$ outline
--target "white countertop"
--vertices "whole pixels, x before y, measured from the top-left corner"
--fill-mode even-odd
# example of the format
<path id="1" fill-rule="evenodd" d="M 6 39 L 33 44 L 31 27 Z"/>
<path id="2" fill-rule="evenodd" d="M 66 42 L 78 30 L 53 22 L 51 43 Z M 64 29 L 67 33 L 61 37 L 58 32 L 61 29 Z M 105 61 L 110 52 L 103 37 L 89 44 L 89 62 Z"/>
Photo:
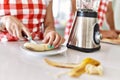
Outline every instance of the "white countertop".
<path id="1" fill-rule="evenodd" d="M 119 80 L 120 78 L 120 45 L 115 45 L 102 43 L 101 46 L 102 46 L 100 50 L 100 51 L 95 52 L 91 53 L 84 53 L 82 52 L 69 49 L 68 48 L 67 52 L 60 55 L 50 56 L 36 56 L 27 54 L 20 49 L 20 45 L 21 47 L 23 44 L 23 42 L 10 42 L 6 43 L 0 43 L 0 80 Z M 60 62 L 78 63 L 79 62 L 83 59 L 87 57 L 91 57 L 96 59 L 100 61 L 101 62 L 104 69 L 104 74 L 103 76 L 99 76 L 84 74 L 78 78 L 72 78 L 66 74 L 63 75 L 59 77 L 56 77 L 61 73 L 63 73 L 69 71 L 69 69 L 58 68 L 50 66 L 46 63 L 44 62 L 44 58 L 46 58 L 46 57 L 53 60 Z"/>

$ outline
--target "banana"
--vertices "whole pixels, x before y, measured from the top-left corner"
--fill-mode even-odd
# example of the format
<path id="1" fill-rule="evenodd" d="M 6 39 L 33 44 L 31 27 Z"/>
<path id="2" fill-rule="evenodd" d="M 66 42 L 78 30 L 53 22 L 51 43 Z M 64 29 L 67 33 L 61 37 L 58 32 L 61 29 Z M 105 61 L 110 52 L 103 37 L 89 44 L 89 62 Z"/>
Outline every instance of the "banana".
<path id="1" fill-rule="evenodd" d="M 85 72 L 85 68 L 87 64 L 91 64 L 96 66 L 100 65 L 100 62 L 94 59 L 90 58 L 85 58 L 79 65 L 71 70 L 68 74 L 69 75 L 73 77 L 77 77 L 84 73 Z"/>
<path id="2" fill-rule="evenodd" d="M 63 63 L 60 63 L 53 61 L 50 60 L 46 58 L 44 59 L 46 63 L 50 65 L 55 67 L 66 68 L 74 68 L 78 66 L 79 65 L 73 64 L 69 64 L 65 63 L 67 64 Z"/>
<path id="3" fill-rule="evenodd" d="M 33 51 L 40 52 L 50 50 L 55 49 L 53 47 L 49 47 L 49 45 L 47 44 L 36 44 L 28 42 L 27 41 L 24 45 L 24 47 L 28 49 Z"/>
<path id="4" fill-rule="evenodd" d="M 86 72 L 89 73 L 93 73 L 100 74 L 101 76 L 102 73 L 102 69 L 100 67 L 96 67 L 100 65 L 100 62 L 92 58 L 86 58 L 83 60 L 82 61 L 80 64 L 70 64 L 60 63 L 53 61 L 50 60 L 46 58 L 44 59 L 46 63 L 52 66 L 62 68 L 71 68 L 72 69 L 69 73 L 68 71 L 68 75 L 70 75 L 72 77 L 77 77 Z M 96 70 L 94 71 L 96 72 L 93 71 L 93 72 L 89 70 Z M 93 68 L 95 69 L 90 69 Z M 92 68 L 91 66 L 92 64 Z"/>
<path id="5" fill-rule="evenodd" d="M 97 66 L 91 64 L 87 64 L 85 68 L 85 72 L 92 75 L 93 74 L 99 75 L 103 75 L 103 67 L 101 65 Z"/>

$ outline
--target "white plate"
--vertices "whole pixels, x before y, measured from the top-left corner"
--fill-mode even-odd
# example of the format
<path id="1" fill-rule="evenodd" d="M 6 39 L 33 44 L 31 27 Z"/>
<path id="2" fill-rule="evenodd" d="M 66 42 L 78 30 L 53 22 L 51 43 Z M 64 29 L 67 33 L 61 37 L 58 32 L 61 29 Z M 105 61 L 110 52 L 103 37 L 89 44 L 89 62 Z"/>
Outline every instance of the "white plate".
<path id="1" fill-rule="evenodd" d="M 67 47 L 62 45 L 62 46 L 59 47 L 59 48 L 48 51 L 38 52 L 32 51 L 28 49 L 24 48 L 24 46 L 19 47 L 23 50 L 21 51 L 24 51 L 26 53 L 34 55 L 44 55 L 42 56 L 53 55 L 60 54 L 66 51 L 67 49 Z"/>

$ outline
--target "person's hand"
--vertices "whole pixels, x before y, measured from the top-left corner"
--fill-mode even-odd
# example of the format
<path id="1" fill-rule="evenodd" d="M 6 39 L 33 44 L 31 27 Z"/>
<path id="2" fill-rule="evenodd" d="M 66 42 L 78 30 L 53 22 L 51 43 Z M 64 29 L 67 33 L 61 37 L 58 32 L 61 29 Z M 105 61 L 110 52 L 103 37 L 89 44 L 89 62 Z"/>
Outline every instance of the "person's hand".
<path id="1" fill-rule="evenodd" d="M 1 19 L 2 24 L 3 22 L 4 29 L 5 27 L 7 31 L 12 35 L 18 38 L 23 40 L 24 39 L 22 35 L 22 31 L 23 32 L 27 35 L 26 36 L 30 37 L 30 33 L 28 29 L 15 17 L 13 16 L 3 16 Z"/>
<path id="2" fill-rule="evenodd" d="M 120 30 L 115 30 L 118 35 L 120 34 Z"/>
<path id="3" fill-rule="evenodd" d="M 49 31 L 49 32 L 45 34 L 43 41 L 45 43 L 49 43 L 47 44 L 52 45 L 56 48 L 59 47 L 63 42 L 64 44 L 65 39 L 56 32 L 54 31 Z"/>
<path id="4" fill-rule="evenodd" d="M 118 33 L 117 35 L 116 31 L 112 30 L 103 30 L 101 32 L 102 34 L 102 38 L 108 38 L 113 39 L 114 38 L 118 38 Z"/>

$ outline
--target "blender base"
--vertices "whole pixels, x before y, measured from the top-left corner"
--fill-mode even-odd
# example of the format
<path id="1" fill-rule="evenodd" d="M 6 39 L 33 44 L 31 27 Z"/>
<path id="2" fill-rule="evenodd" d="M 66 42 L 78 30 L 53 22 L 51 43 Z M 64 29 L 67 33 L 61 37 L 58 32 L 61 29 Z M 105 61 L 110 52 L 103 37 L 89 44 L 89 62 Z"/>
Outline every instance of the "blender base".
<path id="1" fill-rule="evenodd" d="M 71 45 L 67 44 L 67 46 L 68 48 L 80 51 L 88 53 L 100 50 L 101 46 L 94 48 L 84 48 L 78 47 Z"/>

